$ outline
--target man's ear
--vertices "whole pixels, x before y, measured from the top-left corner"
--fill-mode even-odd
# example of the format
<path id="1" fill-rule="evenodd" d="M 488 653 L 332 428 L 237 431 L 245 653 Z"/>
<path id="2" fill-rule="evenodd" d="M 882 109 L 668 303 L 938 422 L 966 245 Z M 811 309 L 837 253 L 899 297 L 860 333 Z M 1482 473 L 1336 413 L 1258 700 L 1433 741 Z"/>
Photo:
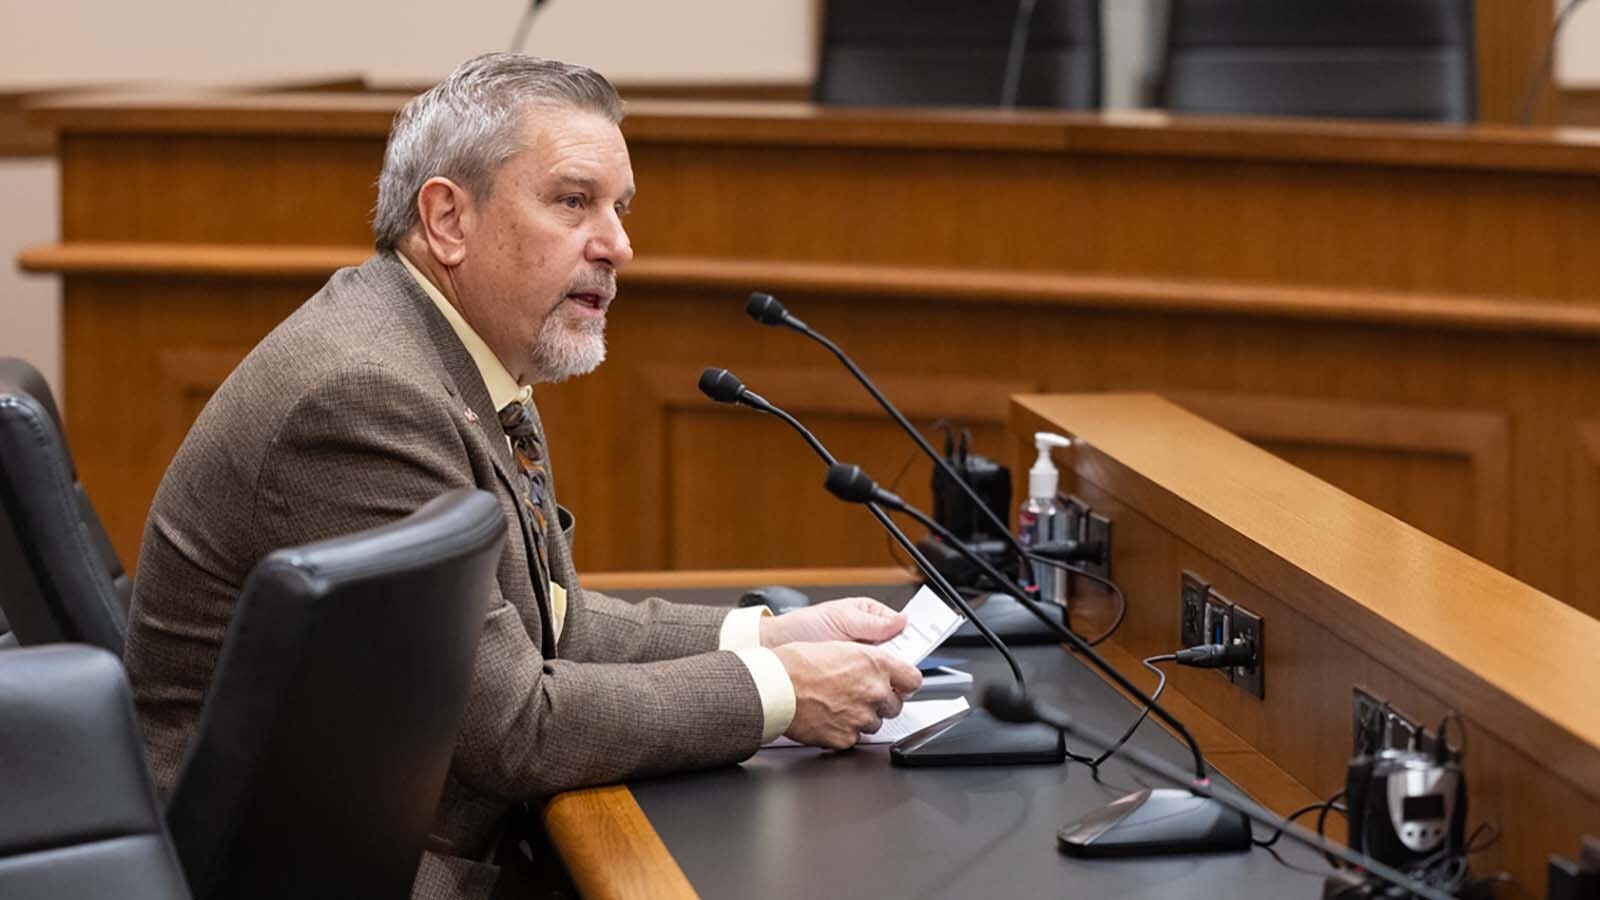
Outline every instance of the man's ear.
<path id="1" fill-rule="evenodd" d="M 425 182 L 417 194 L 417 204 L 422 236 L 432 254 L 440 264 L 452 267 L 460 264 L 466 257 L 466 237 L 475 213 L 473 199 L 468 191 L 447 178 L 436 176 Z"/>

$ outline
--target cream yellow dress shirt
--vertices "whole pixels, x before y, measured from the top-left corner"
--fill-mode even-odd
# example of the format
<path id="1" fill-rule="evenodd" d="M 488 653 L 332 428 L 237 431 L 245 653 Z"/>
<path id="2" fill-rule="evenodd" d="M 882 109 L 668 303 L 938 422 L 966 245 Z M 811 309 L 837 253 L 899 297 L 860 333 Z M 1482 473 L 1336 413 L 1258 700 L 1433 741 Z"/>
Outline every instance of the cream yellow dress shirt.
<path id="1" fill-rule="evenodd" d="M 719 634 L 719 649 L 733 651 L 748 668 L 757 688 L 763 710 L 763 743 L 773 740 L 787 730 L 794 716 L 796 702 L 792 682 L 782 664 L 771 650 L 760 646 L 759 622 L 770 611 L 760 606 L 733 610 L 724 618 Z M 518 383 L 484 341 L 431 281 L 402 253 L 397 253 L 399 260 L 439 309 L 465 347 L 480 373 L 496 411 L 513 402 L 526 402 L 531 398 L 532 388 Z M 559 643 L 567 607 L 566 590 L 552 581 L 549 590 L 554 633 Z"/>

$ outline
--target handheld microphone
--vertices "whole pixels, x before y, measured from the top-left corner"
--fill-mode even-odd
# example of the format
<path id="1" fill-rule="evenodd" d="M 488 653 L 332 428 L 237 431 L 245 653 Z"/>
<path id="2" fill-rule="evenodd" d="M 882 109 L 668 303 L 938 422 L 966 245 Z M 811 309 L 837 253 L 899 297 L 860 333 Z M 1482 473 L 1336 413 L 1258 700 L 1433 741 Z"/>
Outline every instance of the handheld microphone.
<path id="1" fill-rule="evenodd" d="M 1339 859 L 1352 867 L 1363 870 L 1412 895 L 1430 900 L 1452 900 L 1449 894 L 1402 873 L 1376 860 L 1324 839 L 1300 825 L 1272 813 L 1249 800 L 1215 792 L 1207 785 L 1186 785 L 1185 773 L 1170 763 L 1135 747 L 1124 746 L 1120 754 L 1142 771 L 1175 784 L 1185 785 L 1188 791 L 1218 803 L 1263 826 L 1282 831 L 1303 845 Z M 1090 745 L 1108 748 L 1114 740 L 1079 724 L 1065 711 L 1030 697 L 1012 685 L 993 684 L 983 690 L 982 705 L 994 718 L 1015 723 L 1044 722 Z"/>
<path id="2" fill-rule="evenodd" d="M 891 749 L 891 761 L 901 765 L 933 765 L 1062 762 L 1065 758 L 1065 748 L 1059 732 L 1050 736 L 1033 729 L 996 729 L 991 723 L 970 715 L 942 722 L 904 738 Z M 876 520 L 907 553 L 932 588 L 945 603 L 966 617 L 1006 662 L 1018 687 L 1026 685 L 1021 667 L 1006 645 L 981 621 L 957 590 L 942 576 L 875 502 L 865 503 Z M 728 370 L 709 368 L 702 372 L 699 388 L 714 401 L 744 405 L 775 416 L 795 430 L 825 463 L 832 467 L 838 461 L 813 433 L 792 415 L 745 388 L 742 382 Z M 948 751 L 932 741 L 949 734 L 958 748 Z M 922 754 L 920 748 L 931 745 L 936 749 Z M 986 731 L 975 729 L 973 723 L 987 727 Z"/>
<path id="3" fill-rule="evenodd" d="M 1092 665 L 1170 726 L 1184 740 L 1191 752 L 1195 769 L 1194 782 L 1204 785 L 1208 778 L 1200 748 L 1183 724 L 1110 664 L 1082 638 L 1053 618 L 1048 610 L 1029 597 L 1020 585 L 997 570 L 986 560 L 959 541 L 942 525 L 922 511 L 903 501 L 900 497 L 879 487 L 871 477 L 856 465 L 837 463 L 830 466 L 824 486 L 837 497 L 848 502 L 873 503 L 910 516 L 949 544 L 993 579 L 1061 639 L 1083 655 Z"/>
<path id="4" fill-rule="evenodd" d="M 1006 542 L 1019 561 L 1026 560 L 1087 576 L 1100 582 L 1105 580 L 1055 558 L 1031 552 L 1022 546 L 1010 529 L 947 460 L 936 451 L 921 434 L 838 345 L 789 312 L 783 304 L 771 294 L 757 291 L 751 294 L 744 309 L 750 317 L 763 325 L 787 327 L 804 335 L 822 346 L 835 356 L 930 460 L 954 483 L 962 490 L 993 528 Z M 1073 541 L 1066 541 L 1068 556 L 1076 545 Z"/>

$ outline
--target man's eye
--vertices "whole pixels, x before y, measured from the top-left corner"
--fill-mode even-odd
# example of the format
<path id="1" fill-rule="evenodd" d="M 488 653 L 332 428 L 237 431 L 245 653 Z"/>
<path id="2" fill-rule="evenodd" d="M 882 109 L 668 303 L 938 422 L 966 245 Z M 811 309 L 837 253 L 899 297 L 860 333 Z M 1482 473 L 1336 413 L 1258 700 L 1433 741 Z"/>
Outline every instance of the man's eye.
<path id="1" fill-rule="evenodd" d="M 576 195 L 569 195 L 561 199 L 561 203 L 567 208 L 576 210 L 583 208 L 584 202 L 583 197 Z"/>
<path id="2" fill-rule="evenodd" d="M 627 204 L 618 202 L 614 207 L 616 213 L 619 218 L 628 216 L 632 209 Z"/>

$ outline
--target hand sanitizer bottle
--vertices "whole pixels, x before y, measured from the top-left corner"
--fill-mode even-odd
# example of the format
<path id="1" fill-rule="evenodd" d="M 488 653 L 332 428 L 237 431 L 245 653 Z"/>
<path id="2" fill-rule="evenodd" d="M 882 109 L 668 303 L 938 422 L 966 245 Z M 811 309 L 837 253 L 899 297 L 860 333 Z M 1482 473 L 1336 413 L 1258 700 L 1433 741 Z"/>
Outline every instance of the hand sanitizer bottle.
<path id="1" fill-rule="evenodd" d="M 1029 492 L 1019 511 L 1019 542 L 1026 548 L 1063 540 L 1065 536 L 1065 513 L 1056 499 L 1059 483 L 1059 472 L 1051 457 L 1051 448 L 1072 446 L 1069 438 L 1049 432 L 1036 432 L 1035 439 L 1038 456 L 1029 473 Z M 1065 607 L 1067 603 L 1065 573 L 1055 567 L 1035 562 L 1030 564 L 1034 583 L 1038 590 L 1038 599 Z"/>

